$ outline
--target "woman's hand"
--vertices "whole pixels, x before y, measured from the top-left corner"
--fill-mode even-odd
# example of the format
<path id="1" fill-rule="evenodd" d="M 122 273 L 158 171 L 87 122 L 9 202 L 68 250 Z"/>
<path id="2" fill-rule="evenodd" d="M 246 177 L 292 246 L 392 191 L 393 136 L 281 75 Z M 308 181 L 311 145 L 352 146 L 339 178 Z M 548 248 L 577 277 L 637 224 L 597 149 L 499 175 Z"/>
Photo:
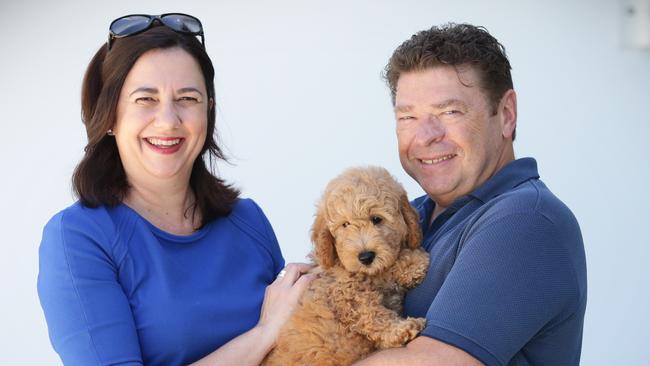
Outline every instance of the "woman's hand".
<path id="1" fill-rule="evenodd" d="M 263 303 L 259 321 L 257 327 L 263 330 L 263 335 L 271 337 L 274 346 L 281 328 L 286 323 L 297 306 L 299 299 L 310 283 L 316 276 L 316 274 L 306 273 L 315 267 L 311 264 L 297 263 L 290 263 L 280 273 L 273 283 L 267 287 Z"/>

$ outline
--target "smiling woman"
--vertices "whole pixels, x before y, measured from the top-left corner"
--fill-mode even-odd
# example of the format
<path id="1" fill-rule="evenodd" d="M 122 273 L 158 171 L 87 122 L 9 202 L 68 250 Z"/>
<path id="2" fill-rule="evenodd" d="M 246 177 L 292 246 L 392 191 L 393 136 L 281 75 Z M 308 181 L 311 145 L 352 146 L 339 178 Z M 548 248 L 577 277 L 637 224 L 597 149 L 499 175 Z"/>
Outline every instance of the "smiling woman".
<path id="1" fill-rule="evenodd" d="M 150 50 L 139 58 L 127 76 L 121 91 L 117 108 L 117 115 L 113 132 L 122 163 L 129 178 L 131 191 L 124 201 L 131 206 L 146 204 L 138 199 L 157 201 L 154 197 L 146 198 L 150 193 L 146 187 L 157 186 L 168 184 L 178 186 L 177 182 L 188 182 L 191 174 L 194 162 L 201 152 L 206 140 L 208 110 L 211 106 L 212 100 L 205 97 L 207 93 L 205 83 L 198 64 L 193 57 L 180 48 Z M 144 210 L 149 221 L 170 232 L 178 234 L 190 234 L 200 221 L 200 217 L 191 217 L 185 228 L 165 227 L 165 219 L 155 217 L 155 211 Z M 201 213 L 195 209 L 196 216 Z"/>
<path id="2" fill-rule="evenodd" d="M 194 36 L 203 36 L 199 20 L 186 14 L 167 14 L 160 16 L 125 16 L 112 23 L 110 42 L 99 49 L 87 69 L 82 90 L 82 114 L 88 137 L 84 157 L 75 170 L 73 184 L 80 201 L 55 215 L 45 227 L 39 253 L 38 292 L 46 318 L 52 345 L 66 365 L 183 365 L 188 364 L 257 365 L 274 344 L 280 328 L 289 317 L 312 275 L 301 276 L 310 266 L 290 263 L 277 279 L 285 263 L 272 228 L 259 207 L 250 199 L 238 199 L 238 192 L 210 172 L 205 160 L 224 159 L 215 141 L 214 70 L 202 44 Z"/>

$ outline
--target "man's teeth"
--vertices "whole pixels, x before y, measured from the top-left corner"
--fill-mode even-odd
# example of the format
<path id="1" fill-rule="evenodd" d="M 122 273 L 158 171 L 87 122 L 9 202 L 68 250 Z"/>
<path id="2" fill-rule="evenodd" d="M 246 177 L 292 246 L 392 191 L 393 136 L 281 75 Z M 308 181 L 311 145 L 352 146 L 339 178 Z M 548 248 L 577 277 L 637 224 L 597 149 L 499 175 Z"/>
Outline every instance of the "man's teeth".
<path id="1" fill-rule="evenodd" d="M 429 159 L 431 160 L 425 159 L 421 159 L 422 163 L 429 165 L 438 163 L 452 158 L 456 155 L 455 154 L 451 154 L 451 155 L 444 156 L 436 159 Z"/>
<path id="2" fill-rule="evenodd" d="M 172 146 L 177 144 L 180 143 L 180 139 L 166 140 L 157 139 L 153 138 L 147 138 L 146 140 L 150 143 L 157 146 Z"/>

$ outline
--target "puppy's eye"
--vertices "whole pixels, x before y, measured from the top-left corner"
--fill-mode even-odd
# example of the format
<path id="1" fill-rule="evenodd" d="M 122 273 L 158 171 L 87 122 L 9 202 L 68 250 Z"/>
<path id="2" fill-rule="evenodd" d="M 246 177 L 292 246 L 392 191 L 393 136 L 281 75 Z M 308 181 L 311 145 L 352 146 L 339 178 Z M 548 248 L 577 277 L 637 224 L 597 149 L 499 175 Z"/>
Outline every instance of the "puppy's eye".
<path id="1" fill-rule="evenodd" d="M 342 226 L 344 228 L 348 227 L 350 224 L 350 223 L 346 221 L 346 222 L 343 223 Z"/>
<path id="2" fill-rule="evenodd" d="M 372 216 L 371 219 L 371 223 L 372 221 L 373 225 L 377 225 L 381 223 L 383 220 L 383 218 L 379 216 Z"/>

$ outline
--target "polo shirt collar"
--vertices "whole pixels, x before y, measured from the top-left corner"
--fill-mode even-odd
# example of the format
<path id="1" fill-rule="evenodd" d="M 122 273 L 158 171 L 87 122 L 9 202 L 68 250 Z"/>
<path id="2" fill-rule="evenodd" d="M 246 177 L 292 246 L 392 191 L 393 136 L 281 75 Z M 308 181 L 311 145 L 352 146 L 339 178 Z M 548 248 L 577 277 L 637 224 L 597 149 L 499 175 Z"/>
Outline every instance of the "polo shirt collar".
<path id="1" fill-rule="evenodd" d="M 533 158 L 520 158 L 509 163 L 496 173 L 493 177 L 489 178 L 486 182 L 468 195 L 480 200 L 484 203 L 495 197 L 500 195 L 508 191 L 526 181 L 539 178 L 536 160 Z"/>

